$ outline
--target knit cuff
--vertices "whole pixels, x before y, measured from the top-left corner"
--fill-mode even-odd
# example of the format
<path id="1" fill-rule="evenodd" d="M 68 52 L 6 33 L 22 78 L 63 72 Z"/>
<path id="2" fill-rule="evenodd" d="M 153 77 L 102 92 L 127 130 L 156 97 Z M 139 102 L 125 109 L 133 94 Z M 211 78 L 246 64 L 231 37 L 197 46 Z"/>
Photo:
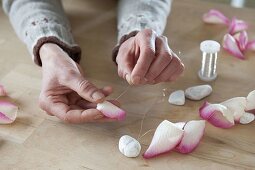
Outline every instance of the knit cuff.
<path id="1" fill-rule="evenodd" d="M 67 44 L 62 41 L 59 40 L 59 38 L 52 36 L 48 36 L 50 37 L 43 37 L 39 39 L 33 49 L 33 55 L 34 63 L 40 66 L 42 66 L 42 64 L 39 53 L 41 48 L 43 44 L 48 43 L 53 43 L 57 45 L 65 51 L 75 62 L 79 63 L 81 58 L 81 48 L 77 45 L 71 46 Z"/>
<path id="2" fill-rule="evenodd" d="M 148 17 L 151 15 L 145 16 L 145 14 L 144 13 L 143 15 L 131 15 L 127 18 L 121 18 L 119 22 L 118 29 L 118 40 L 126 34 L 134 30 L 140 31 L 146 29 L 151 29 L 155 31 L 158 35 L 161 35 L 163 32 L 165 25 L 165 19 L 161 18 L 160 22 L 151 17 Z M 162 24 L 163 22 L 161 21 L 164 21 L 164 24 Z"/>
<path id="3" fill-rule="evenodd" d="M 42 64 L 39 53 L 41 46 L 46 43 L 54 43 L 61 47 L 74 61 L 79 62 L 81 57 L 81 51 L 80 47 L 76 44 L 74 42 L 71 32 L 61 25 L 59 24 L 44 24 L 46 25 L 36 26 L 35 24 L 34 28 L 32 25 L 25 33 L 25 38 L 24 40 L 26 44 L 29 51 L 33 58 L 33 60 L 37 65 L 41 66 Z"/>

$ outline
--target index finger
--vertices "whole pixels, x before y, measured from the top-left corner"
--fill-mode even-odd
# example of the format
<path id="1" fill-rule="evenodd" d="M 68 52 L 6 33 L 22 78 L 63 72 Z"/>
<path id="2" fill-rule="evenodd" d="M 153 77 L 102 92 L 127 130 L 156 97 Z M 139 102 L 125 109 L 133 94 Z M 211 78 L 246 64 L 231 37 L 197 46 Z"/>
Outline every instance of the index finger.
<path id="1" fill-rule="evenodd" d="M 146 30 L 138 36 L 138 42 L 140 46 L 140 53 L 136 64 L 135 65 L 133 71 L 132 69 L 131 77 L 132 83 L 136 85 L 140 84 L 141 82 L 145 80 L 145 76 L 152 62 L 155 57 L 155 46 L 156 34 L 154 31 L 148 30 Z"/>
<path id="2" fill-rule="evenodd" d="M 56 103 L 51 101 L 48 101 L 47 104 L 48 106 L 46 111 L 64 121 L 70 123 L 77 123 L 92 122 L 98 119 L 100 119 L 104 117 L 104 116 L 101 112 L 96 109 L 73 109 L 68 105 L 64 103 L 60 102 Z"/>
<path id="3" fill-rule="evenodd" d="M 113 119 L 105 117 L 99 110 L 95 109 L 88 109 L 84 110 L 79 109 L 75 110 L 69 110 L 66 114 L 64 120 L 69 123 L 78 123 L 95 122 L 109 122 L 118 121 L 115 119 Z"/>

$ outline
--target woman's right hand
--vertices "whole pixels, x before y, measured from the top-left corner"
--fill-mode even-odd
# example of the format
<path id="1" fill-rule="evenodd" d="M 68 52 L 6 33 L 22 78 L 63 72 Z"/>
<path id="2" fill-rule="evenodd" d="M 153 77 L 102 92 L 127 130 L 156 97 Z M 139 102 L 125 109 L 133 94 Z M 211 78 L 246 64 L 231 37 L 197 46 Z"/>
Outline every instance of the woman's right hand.
<path id="1" fill-rule="evenodd" d="M 53 115 L 66 122 L 72 123 L 76 123 L 106 121 L 113 121 L 113 119 L 106 118 L 100 111 L 96 109 L 96 104 L 105 100 L 105 97 L 112 93 L 112 87 L 106 87 L 99 89 L 94 85 L 86 79 L 82 72 L 81 67 L 74 61 L 69 57 L 67 53 L 63 51 L 60 47 L 55 44 L 50 43 L 46 43 L 41 47 L 40 52 L 40 56 L 42 63 L 42 87 L 39 99 L 39 103 L 40 107 L 50 115 Z"/>

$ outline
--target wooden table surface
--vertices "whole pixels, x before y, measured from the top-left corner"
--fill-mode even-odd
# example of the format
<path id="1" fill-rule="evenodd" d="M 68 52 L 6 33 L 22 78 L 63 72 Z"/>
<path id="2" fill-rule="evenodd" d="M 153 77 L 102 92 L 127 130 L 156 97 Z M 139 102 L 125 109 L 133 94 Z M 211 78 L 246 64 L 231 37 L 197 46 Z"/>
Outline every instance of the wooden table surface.
<path id="1" fill-rule="evenodd" d="M 207 122 L 205 134 L 198 148 L 191 154 L 185 155 L 174 152 L 149 160 L 143 159 L 141 155 L 137 158 L 132 159 L 124 157 L 118 150 L 118 141 L 121 136 L 127 134 L 137 138 L 144 113 L 148 111 L 144 123 L 142 134 L 150 129 L 155 129 L 160 122 L 165 119 L 174 122 L 199 119 L 198 110 L 203 101 L 186 101 L 185 106 L 175 106 L 168 104 L 167 98 L 162 97 L 162 89 L 166 89 L 166 93 L 179 89 L 184 89 L 194 85 L 203 84 L 197 76 L 201 60 L 201 53 L 199 49 L 200 42 L 206 39 L 213 39 L 221 42 L 223 36 L 227 29 L 222 26 L 207 26 L 201 20 L 201 15 L 211 8 L 218 8 L 228 16 L 236 16 L 249 22 L 251 27 L 249 31 L 249 36 L 255 38 L 255 13 L 253 9 L 235 9 L 228 6 L 197 0 L 175 0 L 165 33 L 169 38 L 171 48 L 179 54 L 186 66 L 185 75 L 173 83 L 168 83 L 151 86 L 131 87 L 126 94 L 119 99 L 128 115 L 124 122 L 98 124 L 90 123 L 79 125 L 66 124 L 53 117 L 47 115 L 37 106 L 37 101 L 40 90 L 41 78 L 41 69 L 33 64 L 25 47 L 17 38 L 2 10 L 0 10 L 0 83 L 6 86 L 11 98 L 3 99 L 16 101 L 20 108 L 17 120 L 12 125 L 0 125 L 0 169 L 94 169 L 98 170 L 105 169 L 211 169 L 255 169 L 255 123 L 247 125 L 239 125 L 227 130 L 214 127 Z M 116 0 L 100 0 L 78 0 L 74 2 L 65 0 L 64 5 L 72 25 L 75 38 L 83 50 L 83 57 L 81 64 L 90 80 L 100 87 L 107 85 L 112 85 L 115 91 L 111 97 L 115 98 L 128 87 L 127 83 L 118 77 L 115 65 L 111 62 L 111 50 L 116 41 Z M 255 81 L 254 77 L 255 69 L 255 54 L 247 53 L 247 60 L 242 61 L 232 57 L 227 52 L 221 51 L 218 63 L 218 79 L 212 83 L 213 93 L 206 100 L 215 103 L 237 96 L 246 96 L 251 90 L 255 89 Z M 150 133 L 141 139 L 142 147 L 142 153 L 146 150 L 154 133 Z"/>

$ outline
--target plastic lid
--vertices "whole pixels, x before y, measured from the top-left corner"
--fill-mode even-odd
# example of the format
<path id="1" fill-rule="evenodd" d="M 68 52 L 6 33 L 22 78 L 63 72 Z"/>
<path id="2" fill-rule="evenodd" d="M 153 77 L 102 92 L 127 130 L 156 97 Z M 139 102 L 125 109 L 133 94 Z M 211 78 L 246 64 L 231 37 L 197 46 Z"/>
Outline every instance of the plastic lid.
<path id="1" fill-rule="evenodd" d="M 211 40 L 206 40 L 200 43 L 200 49 L 202 52 L 211 53 L 215 53 L 220 51 L 220 44 L 218 42 Z"/>

